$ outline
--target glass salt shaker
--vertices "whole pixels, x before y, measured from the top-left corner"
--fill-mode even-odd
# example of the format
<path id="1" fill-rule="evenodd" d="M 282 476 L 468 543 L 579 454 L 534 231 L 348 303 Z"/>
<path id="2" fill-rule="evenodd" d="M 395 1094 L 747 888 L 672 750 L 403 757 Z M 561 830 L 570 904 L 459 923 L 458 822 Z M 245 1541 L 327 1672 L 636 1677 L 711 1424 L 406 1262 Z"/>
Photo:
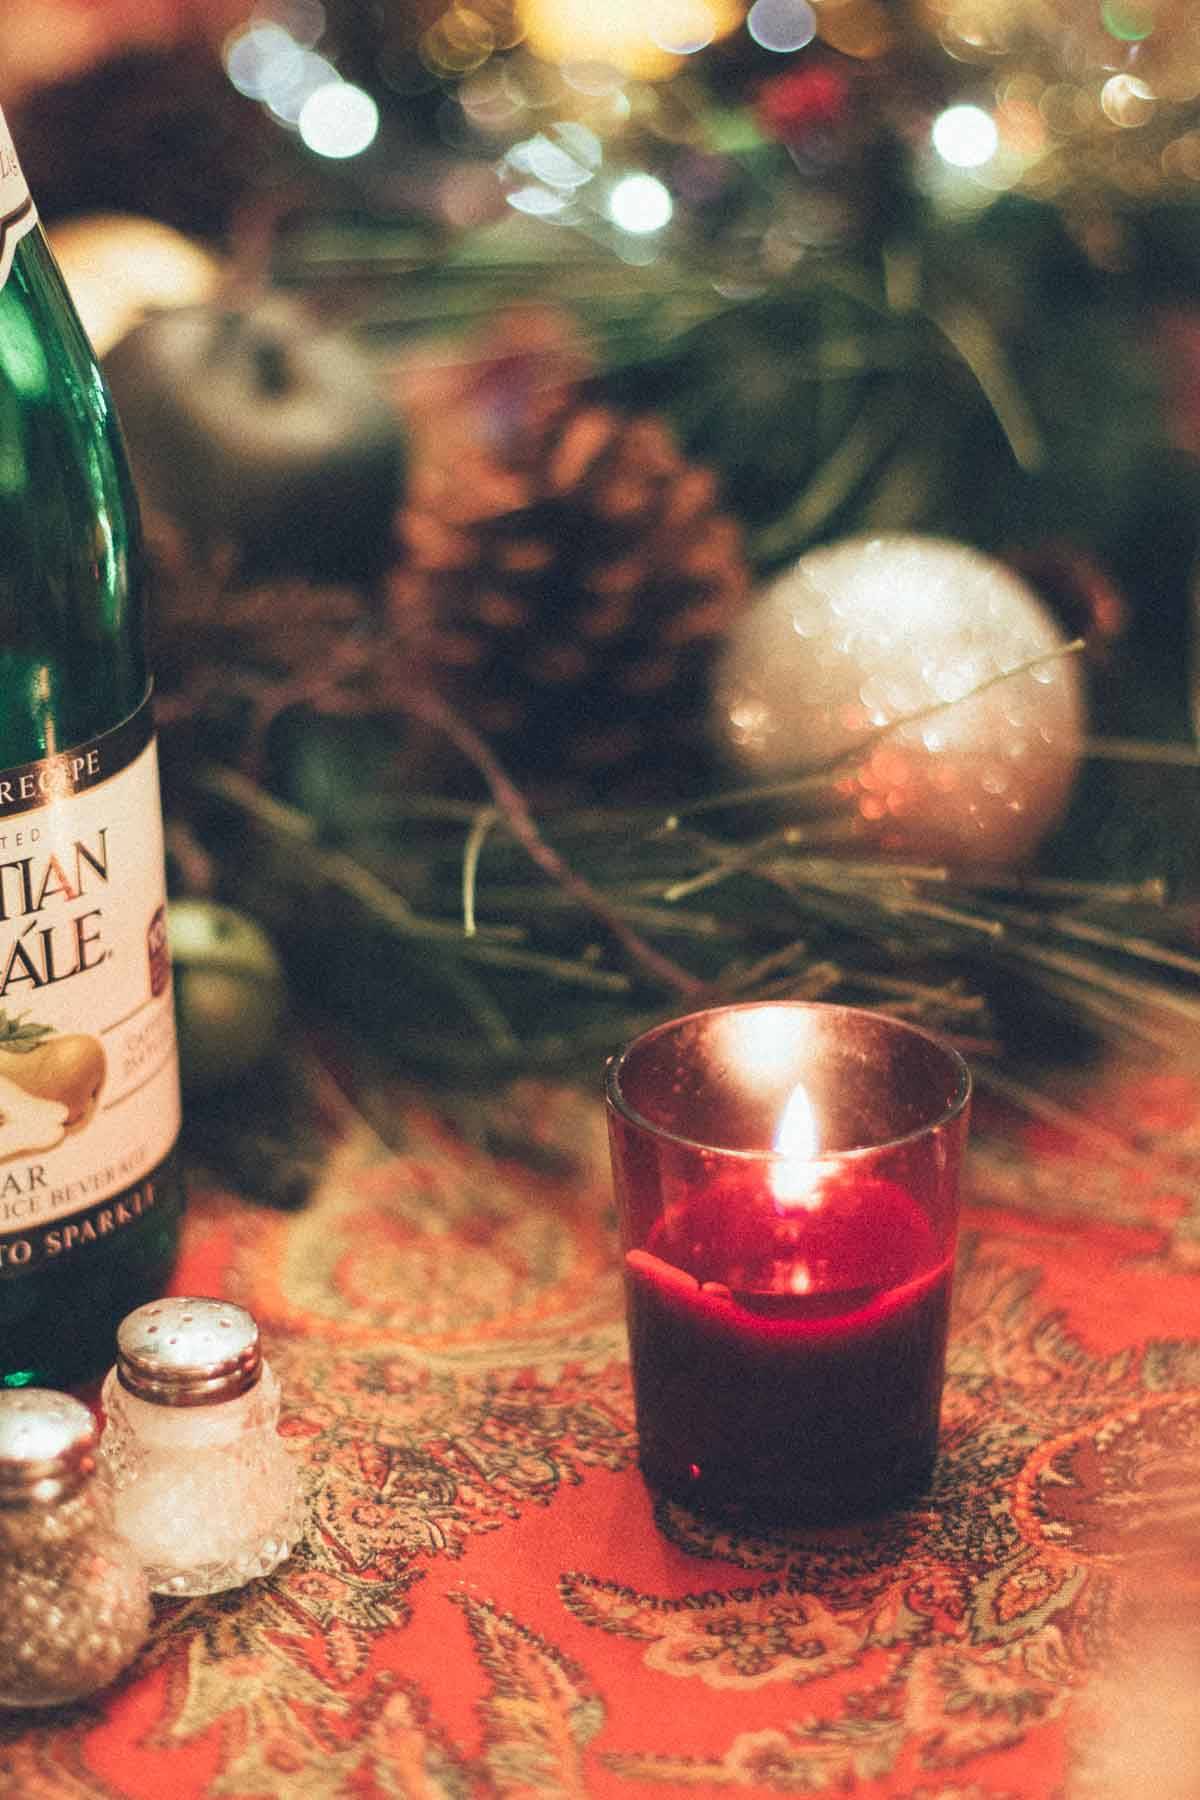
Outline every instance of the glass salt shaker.
<path id="1" fill-rule="evenodd" d="M 113 1529 L 107 1492 L 95 1478 L 98 1427 L 89 1409 L 71 1396 L 47 1389 L 0 1390 L 0 1701 L 3 1707 L 45 1707 L 73 1702 L 109 1684 L 134 1657 L 150 1628 L 150 1602 L 146 1577 L 134 1550 Z"/>
<path id="2" fill-rule="evenodd" d="M 288 1556 L 301 1534 L 303 1515 L 297 1466 L 277 1433 L 280 1387 L 262 1355 L 257 1323 L 246 1310 L 230 1302 L 196 1298 L 163 1298 L 136 1309 L 118 1327 L 116 1361 L 101 1390 L 106 1423 L 101 1442 L 101 1464 L 113 1492 L 116 1525 L 143 1558 L 152 1591 L 167 1595 L 202 1595 L 236 1587 L 271 1571 Z"/>

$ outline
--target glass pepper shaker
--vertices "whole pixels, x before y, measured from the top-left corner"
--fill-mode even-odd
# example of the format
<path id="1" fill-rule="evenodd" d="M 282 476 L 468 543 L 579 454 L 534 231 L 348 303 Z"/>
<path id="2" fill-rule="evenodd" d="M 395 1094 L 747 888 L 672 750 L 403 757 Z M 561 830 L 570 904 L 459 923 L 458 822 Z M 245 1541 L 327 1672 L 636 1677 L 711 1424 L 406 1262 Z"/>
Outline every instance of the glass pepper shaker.
<path id="1" fill-rule="evenodd" d="M 143 1558 L 152 1591 L 168 1595 L 201 1595 L 229 1589 L 268 1573 L 290 1554 L 303 1529 L 298 1468 L 277 1433 L 280 1387 L 262 1355 L 257 1323 L 244 1308 L 221 1300 L 167 1297 L 136 1309 L 117 1328 L 117 1361 L 106 1378 L 101 1397 L 107 1420 L 101 1441 L 101 1464 L 113 1492 L 116 1525 Z"/>
<path id="2" fill-rule="evenodd" d="M 89 1409 L 71 1396 L 47 1389 L 0 1390 L 0 1684 L 0 1706 L 43 1707 L 75 1701 L 107 1685 L 131 1661 L 145 1638 L 151 1621 L 147 1579 L 133 1549 L 113 1529 L 107 1492 L 95 1478 L 98 1427 Z"/>

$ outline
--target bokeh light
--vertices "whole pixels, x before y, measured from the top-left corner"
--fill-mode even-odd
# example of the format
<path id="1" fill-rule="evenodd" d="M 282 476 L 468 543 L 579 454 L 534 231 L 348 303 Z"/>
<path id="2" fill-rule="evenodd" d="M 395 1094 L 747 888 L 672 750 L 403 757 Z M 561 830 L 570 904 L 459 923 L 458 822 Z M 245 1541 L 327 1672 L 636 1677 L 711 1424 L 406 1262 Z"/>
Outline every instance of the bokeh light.
<path id="1" fill-rule="evenodd" d="M 656 0 L 648 25 L 650 39 L 660 49 L 672 55 L 685 56 L 695 54 L 711 44 L 717 33 L 718 9 L 708 0 Z"/>
<path id="2" fill-rule="evenodd" d="M 414 95 L 433 96 L 432 127 L 452 151 L 499 155 L 500 191 L 518 209 L 582 221 L 608 212 L 613 192 L 623 220 L 610 248 L 626 260 L 654 260 L 663 247 L 653 240 L 675 210 L 693 217 L 697 204 L 676 166 L 696 149 L 704 123 L 704 83 L 679 79 L 691 58 L 707 67 L 712 45 L 744 24 L 743 49 L 799 58 L 814 44 L 863 62 L 906 47 L 906 28 L 890 0 L 413 0 L 405 22 L 385 29 L 383 16 L 398 0 L 361 0 L 376 15 L 384 38 L 373 66 L 386 106 Z M 1096 184 L 1132 196 L 1195 185 L 1196 106 L 1200 101 L 1200 32 L 1191 0 L 983 0 L 913 0 L 915 26 L 958 74 L 945 83 L 918 177 L 937 205 L 971 212 L 1014 187 L 1051 199 Z M 320 155 L 355 156 L 380 128 L 362 99 L 350 99 L 329 45 L 331 0 L 246 0 L 246 17 L 222 45 L 230 83 L 290 129 L 300 130 Z M 844 228 L 844 203 L 808 195 L 809 217 L 756 223 L 758 263 L 778 271 Z M 602 147 L 625 138 L 624 164 L 641 159 L 633 141 L 653 137 L 669 189 L 605 185 L 579 208 L 570 202 L 603 168 Z M 867 102 L 913 129 L 911 71 Z M 574 145 L 567 121 L 592 134 Z"/>
<path id="3" fill-rule="evenodd" d="M 775 53 L 788 54 L 805 47 L 813 40 L 817 30 L 817 15 L 807 0 L 754 0 L 746 21 L 747 29 L 752 39 L 762 48 Z"/>
<path id="4" fill-rule="evenodd" d="M 1155 21 L 1154 6 L 1143 0 L 1106 0 L 1101 9 L 1101 18 L 1104 26 L 1111 36 L 1121 42 L 1135 43 L 1149 37 L 1154 28 Z"/>
<path id="5" fill-rule="evenodd" d="M 1002 147 L 1019 158 L 1028 159 L 1039 156 L 1046 148 L 1047 136 L 1044 121 L 1035 103 L 1016 92 L 1001 100 L 996 110 L 996 123 Z"/>
<path id="6" fill-rule="evenodd" d="M 281 89 L 300 77 L 303 68 L 305 51 L 284 27 L 276 23 L 252 21 L 231 35 L 224 47 L 224 63 L 228 77 L 237 91 L 249 98 L 269 103 L 272 88 Z"/>
<path id="7" fill-rule="evenodd" d="M 956 168 L 969 169 L 981 167 L 995 155 L 999 140 L 997 127 L 993 116 L 978 105 L 960 104 L 945 109 L 935 120 L 931 133 L 934 148 L 943 161 Z"/>
<path id="8" fill-rule="evenodd" d="M 308 95 L 298 115 L 297 123 L 302 142 L 316 154 L 333 159 L 345 159 L 361 154 L 375 139 L 379 126 L 379 112 L 375 101 L 365 90 L 340 78 L 326 83 Z"/>
<path id="9" fill-rule="evenodd" d="M 529 49 L 546 61 L 559 64 L 600 63 L 645 80 L 660 80 L 677 70 L 680 56 L 701 48 L 736 28 L 744 14 L 739 0 L 520 0 L 520 16 Z"/>
<path id="10" fill-rule="evenodd" d="M 567 204 L 566 198 L 561 194 L 553 192 L 537 183 L 531 183 L 511 191 L 506 197 L 507 203 L 514 209 L 530 216 L 548 218 L 562 212 Z"/>
<path id="11" fill-rule="evenodd" d="M 309 98 L 323 87 L 338 83 L 341 79 L 336 69 L 327 59 L 314 52 L 302 50 L 299 68 L 289 74 L 289 79 L 272 83 L 265 97 L 272 113 L 285 124 L 296 125 Z"/>
<path id="12" fill-rule="evenodd" d="M 420 55 L 427 66 L 439 75 L 453 79 L 467 74 L 484 66 L 497 48 L 496 34 L 490 20 L 472 8 L 456 5 L 447 10 L 423 35 L 420 41 Z"/>
<path id="13" fill-rule="evenodd" d="M 548 129 L 513 146 L 506 159 L 507 165 L 518 173 L 530 176 L 547 188 L 570 192 L 587 184 L 602 165 L 603 151 L 600 140 L 590 129 L 575 121 L 560 121 Z"/>
<path id="14" fill-rule="evenodd" d="M 670 192 L 662 182 L 652 175 L 637 173 L 624 177 L 613 187 L 608 200 L 609 217 L 621 230 L 638 236 L 653 234 L 663 229 L 670 221 L 674 209 Z"/>
<path id="15" fill-rule="evenodd" d="M 622 73 L 609 64 L 590 61 L 572 61 L 564 64 L 561 69 L 562 80 L 567 88 L 591 99 L 608 101 L 625 98 Z"/>
<path id="16" fill-rule="evenodd" d="M 819 24 L 821 39 L 831 48 L 856 59 L 867 60 L 882 56 L 893 47 L 896 36 L 891 15 L 880 0 L 842 0 L 841 4 L 821 6 Z"/>
<path id="17" fill-rule="evenodd" d="M 298 45 L 304 48 L 313 48 L 325 32 L 327 21 L 326 12 L 321 0 L 258 0 L 251 18 L 251 24 L 271 23 L 284 29 Z"/>
<path id="18" fill-rule="evenodd" d="M 483 133 L 504 133 L 525 111 L 524 101 L 517 88 L 507 77 L 507 69 L 503 63 L 493 62 L 464 81 L 458 89 L 458 101 L 465 115 L 476 130 Z"/>
<path id="19" fill-rule="evenodd" d="M 1105 83 L 1100 93 L 1100 106 L 1105 115 L 1113 124 L 1126 129 L 1135 128 L 1145 123 L 1155 112 L 1154 97 L 1143 83 L 1127 75 L 1115 75 Z"/>

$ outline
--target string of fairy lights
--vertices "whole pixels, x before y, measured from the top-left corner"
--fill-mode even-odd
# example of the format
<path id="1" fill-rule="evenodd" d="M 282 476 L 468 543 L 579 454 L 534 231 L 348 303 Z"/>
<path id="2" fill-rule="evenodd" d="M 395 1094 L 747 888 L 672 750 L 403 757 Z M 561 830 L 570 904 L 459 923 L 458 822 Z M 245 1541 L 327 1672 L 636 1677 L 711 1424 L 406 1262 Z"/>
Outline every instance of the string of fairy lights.
<path id="1" fill-rule="evenodd" d="M 1200 8 L 1191 0 L 868 0 L 516 0 L 390 0 L 382 15 L 372 70 L 342 72 L 336 0 L 260 0 L 224 45 L 224 65 L 235 88 L 259 103 L 317 157 L 347 160 L 377 154 L 385 112 L 434 97 L 436 128 L 449 146 L 492 161 L 508 207 L 544 219 L 577 225 L 583 213 L 601 214 L 619 236 L 650 242 L 668 229 L 682 198 L 666 163 L 637 158 L 639 142 L 702 137 L 694 81 L 707 53 L 743 51 L 749 88 L 822 58 L 871 74 L 869 104 L 883 114 L 903 96 L 901 128 L 915 151 L 919 180 L 948 206 L 982 206 L 998 193 L 1018 187 L 1053 198 L 1105 191 L 1133 198 L 1195 190 L 1200 181 Z M 913 108 L 913 63 L 926 68 L 921 107 Z"/>

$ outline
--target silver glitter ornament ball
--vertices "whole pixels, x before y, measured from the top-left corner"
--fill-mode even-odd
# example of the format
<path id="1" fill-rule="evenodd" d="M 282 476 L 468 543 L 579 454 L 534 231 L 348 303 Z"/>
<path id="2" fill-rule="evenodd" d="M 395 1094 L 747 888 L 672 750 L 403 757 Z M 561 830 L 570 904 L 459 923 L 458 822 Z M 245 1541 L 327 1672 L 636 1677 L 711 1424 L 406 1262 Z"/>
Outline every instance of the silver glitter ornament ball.
<path id="1" fill-rule="evenodd" d="M 1060 654 L 1067 640 L 1038 597 L 1018 575 L 999 561 L 952 541 L 907 533 L 848 539 L 807 553 L 770 585 L 734 626 L 717 672 L 715 728 L 720 742 L 748 779 L 770 783 L 817 768 L 861 744 L 865 752 L 838 773 L 828 804 L 851 817 L 853 833 L 871 846 L 915 858 L 968 865 L 1020 865 L 1062 816 L 1077 773 L 1086 714 L 1079 658 Z M 870 743 L 872 733 L 903 718 L 909 721 Z M 1035 668 L 997 680 L 1034 658 L 1047 657 Z"/>

